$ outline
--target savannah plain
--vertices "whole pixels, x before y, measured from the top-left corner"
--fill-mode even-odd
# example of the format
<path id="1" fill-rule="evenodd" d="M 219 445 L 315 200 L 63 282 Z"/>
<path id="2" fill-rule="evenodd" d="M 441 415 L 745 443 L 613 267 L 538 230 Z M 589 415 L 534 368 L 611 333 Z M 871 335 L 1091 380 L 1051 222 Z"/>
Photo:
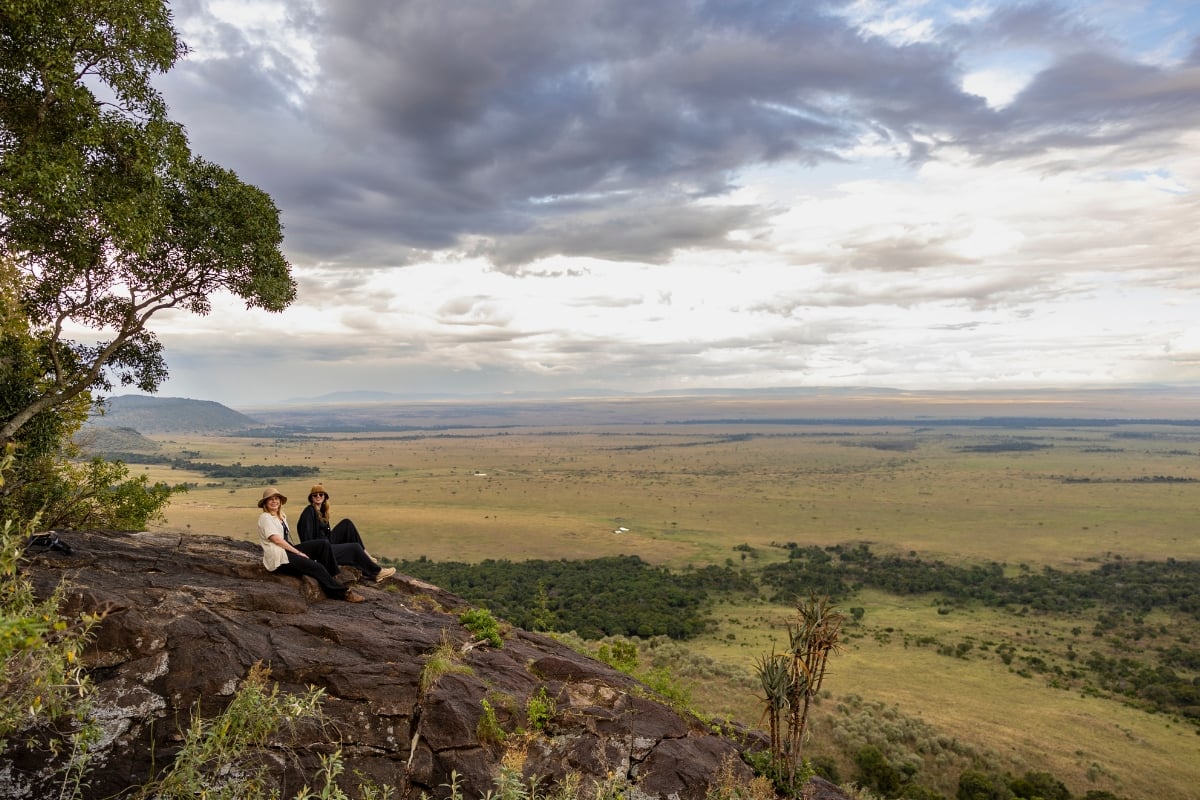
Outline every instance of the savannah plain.
<path id="1" fill-rule="evenodd" d="M 314 481 L 328 487 L 335 518 L 354 518 L 376 557 L 446 561 L 585 559 L 628 553 L 675 571 L 712 564 L 751 568 L 788 558 L 783 545 L 869 545 L 872 551 L 966 565 L 1000 562 L 1006 575 L 1043 569 L 1090 570 L 1115 559 L 1200 561 L 1200 424 L 1189 398 L 1152 397 L 1137 405 L 1113 396 L 959 397 L 837 397 L 655 398 L 500 403 L 432 402 L 239 409 L 271 427 L 253 437 L 152 433 L 165 455 L 185 454 L 195 462 L 316 466 L 319 476 L 278 480 L 294 519 Z M 842 651 L 833 657 L 806 754 L 833 757 L 847 782 L 855 772 L 849 754 L 868 741 L 921 761 L 921 775 L 951 797 L 960 770 L 979 762 L 1013 773 L 1050 771 L 1078 795 L 1099 788 L 1127 798 L 1200 798 L 1200 725 L 1173 714 L 1153 713 L 1110 693 L 1086 691 L 1054 677 L 1083 650 L 1115 657 L 1200 642 L 1200 623 L 1193 617 L 1156 609 L 1141 621 L 1137 641 L 1093 634 L 1098 610 L 1064 613 L 965 605 L 944 609 L 936 596 L 861 591 L 841 607 L 861 609 L 857 620 L 847 614 Z M 758 726 L 761 712 L 753 671 L 756 658 L 785 648 L 793 607 L 766 599 L 725 601 L 714 607 L 715 630 L 685 642 L 643 646 L 644 658 L 666 657 L 699 712 Z M 253 539 L 262 482 L 222 479 L 160 466 L 135 466 L 154 480 L 195 485 L 174 499 L 159 529 Z"/>

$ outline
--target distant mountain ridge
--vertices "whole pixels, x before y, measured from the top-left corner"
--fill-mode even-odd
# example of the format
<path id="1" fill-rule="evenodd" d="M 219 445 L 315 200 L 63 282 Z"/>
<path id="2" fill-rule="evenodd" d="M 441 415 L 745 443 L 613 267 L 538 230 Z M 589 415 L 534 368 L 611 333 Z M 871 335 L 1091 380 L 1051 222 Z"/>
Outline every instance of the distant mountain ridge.
<path id="1" fill-rule="evenodd" d="M 1002 402 L 1035 402 L 1059 404 L 1075 402 L 1098 402 L 1125 406 L 1136 405 L 1145 398 L 1176 399 L 1193 403 L 1200 402 L 1200 384 L 1147 383 L 1131 384 L 1028 388 L 910 389 L 873 385 L 831 386 L 699 387 L 638 391 L 591 387 L 577 387 L 560 389 L 464 392 L 460 391 L 424 391 L 342 390 L 317 396 L 293 397 L 280 401 L 271 407 L 442 401 L 454 402 L 559 401 L 617 398 L 644 399 L 680 397 L 707 398 L 759 398 L 798 399 L 851 397 L 890 400 L 909 398 L 935 399 L 940 406 L 949 403 L 976 403 L 982 400 Z M 1115 416 L 1141 416 L 1138 412 L 1123 410 Z"/>
<path id="2" fill-rule="evenodd" d="M 87 425 L 98 428 L 130 428 L 140 433 L 212 433 L 243 430 L 261 426 L 259 421 L 214 401 L 169 397 L 156 397 L 140 395 L 124 395 L 105 398 L 104 403 L 104 414 L 93 415 Z"/>

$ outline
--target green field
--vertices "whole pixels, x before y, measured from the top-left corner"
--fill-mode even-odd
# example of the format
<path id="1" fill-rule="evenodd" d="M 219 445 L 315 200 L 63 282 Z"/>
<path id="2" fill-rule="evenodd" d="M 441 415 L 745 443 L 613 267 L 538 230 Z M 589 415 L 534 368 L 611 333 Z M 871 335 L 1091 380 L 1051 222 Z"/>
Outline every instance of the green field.
<path id="1" fill-rule="evenodd" d="M 1089 569 L 1112 559 L 1200 561 L 1200 538 L 1194 534 L 1200 498 L 1200 427 L 1153 424 L 997 427 L 903 424 L 614 424 L 450 428 L 366 434 L 314 434 L 305 438 L 157 437 L 168 456 L 188 451 L 194 461 L 315 466 L 330 493 L 335 515 L 354 518 L 377 556 L 442 561 L 585 559 L 628 553 L 669 568 L 783 561 L 785 543 L 821 546 L 866 542 L 876 553 L 914 554 L 955 564 L 1004 563 L 1006 572 Z M 851 777 L 844 749 L 862 743 L 862 726 L 897 730 L 913 749 L 926 748 L 924 773 L 950 779 L 975 758 L 1017 773 L 1050 770 L 1079 795 L 1095 787 L 1133 798 L 1200 797 L 1200 738 L 1195 724 L 1164 714 L 1153 714 L 1054 678 L 1084 648 L 1112 653 L 1200 641 L 1200 626 L 1191 618 L 1144 619 L 1137 643 L 1096 639 L 1094 617 L 967 607 L 939 614 L 933 598 L 867 591 L 848 604 L 865 609 L 861 622 L 847 628 L 844 652 L 834 660 L 810 752 L 836 754 Z M 706 712 L 759 722 L 751 675 L 754 659 L 783 640 L 789 608 L 760 601 L 719 607 L 719 629 L 685 645 L 720 668 L 689 676 L 696 704 Z M 262 483 L 212 479 L 180 469 L 134 466 L 153 479 L 196 484 L 171 504 L 163 529 L 252 539 Z M 280 480 L 295 518 L 313 479 Z"/>

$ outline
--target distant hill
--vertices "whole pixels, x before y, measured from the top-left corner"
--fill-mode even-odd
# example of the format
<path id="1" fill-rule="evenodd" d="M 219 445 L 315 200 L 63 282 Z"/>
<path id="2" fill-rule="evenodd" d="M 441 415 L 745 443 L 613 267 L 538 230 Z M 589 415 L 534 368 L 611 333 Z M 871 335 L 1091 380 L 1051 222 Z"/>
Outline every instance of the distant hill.
<path id="1" fill-rule="evenodd" d="M 111 453 L 153 453 L 162 448 L 160 444 L 141 435 L 138 431 L 128 427 L 105 427 L 94 425 L 85 425 L 72 439 L 87 455 Z"/>
<path id="2" fill-rule="evenodd" d="M 242 430 L 262 426 L 259 421 L 216 402 L 183 398 L 164 398 L 140 395 L 125 395 L 106 398 L 105 413 L 91 418 L 87 427 L 104 428 L 130 428 L 143 434 L 154 433 L 213 433 Z"/>

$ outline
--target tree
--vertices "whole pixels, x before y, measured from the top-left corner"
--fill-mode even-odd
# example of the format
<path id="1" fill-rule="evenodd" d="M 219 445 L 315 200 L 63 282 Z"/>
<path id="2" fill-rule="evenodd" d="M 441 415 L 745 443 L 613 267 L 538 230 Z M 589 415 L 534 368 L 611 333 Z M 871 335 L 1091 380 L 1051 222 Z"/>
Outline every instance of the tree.
<path id="1" fill-rule="evenodd" d="M 821 688 L 826 673 L 828 657 L 840 651 L 840 632 L 844 617 L 827 596 L 813 595 L 809 601 L 797 603 L 797 624 L 788 624 L 789 646 L 786 654 L 772 653 L 759 659 L 755 666 L 763 692 L 764 716 L 769 722 L 770 746 L 770 769 L 777 786 L 787 792 L 794 792 L 803 776 L 801 754 L 807 730 L 810 709 Z"/>
<path id="2" fill-rule="evenodd" d="M 955 800 L 1012 800 L 1013 796 L 1003 776 L 972 769 L 964 771 L 960 776 Z"/>
<path id="3" fill-rule="evenodd" d="M 1071 800 L 1071 794 L 1065 785 L 1050 773 L 1029 771 L 1023 777 L 1010 780 L 1009 787 L 1014 796 L 1020 800 Z"/>
<path id="4" fill-rule="evenodd" d="M 829 596 L 820 596 L 813 594 L 808 602 L 800 602 L 797 606 L 797 625 L 788 625 L 791 660 L 791 684 L 789 696 L 789 746 L 792 774 L 796 772 L 807 729 L 810 706 L 820 691 L 826 672 L 829 655 L 840 652 L 840 634 L 844 616 L 830 600 Z"/>
<path id="5" fill-rule="evenodd" d="M 154 75 L 169 70 L 187 49 L 177 38 L 165 0 L 0 0 L 0 255 L 15 269 L 15 298 L 5 298 L 7 324 L 23 319 L 32 366 L 0 361 L 4 380 L 20 365 L 32 382 L 27 401 L 6 406 L 0 419 L 0 440 L 8 441 L 40 414 L 66 407 L 93 389 L 110 390 L 115 382 L 152 393 L 167 376 L 160 342 L 147 326 L 155 314 L 169 307 L 205 315 L 215 293 L 230 292 L 251 306 L 279 312 L 295 298 L 295 285 L 281 250 L 282 236 L 277 209 L 267 194 L 241 181 L 234 173 L 191 154 L 183 129 L 167 118 L 165 104 L 150 82 Z M 96 342 L 73 340 L 69 331 L 83 327 L 93 332 Z"/>
<path id="6" fill-rule="evenodd" d="M 857 781 L 862 785 L 879 792 L 885 796 L 891 797 L 902 788 L 905 780 L 904 774 L 892 764 L 877 746 L 869 744 L 859 749 L 853 758 L 858 770 Z"/>

